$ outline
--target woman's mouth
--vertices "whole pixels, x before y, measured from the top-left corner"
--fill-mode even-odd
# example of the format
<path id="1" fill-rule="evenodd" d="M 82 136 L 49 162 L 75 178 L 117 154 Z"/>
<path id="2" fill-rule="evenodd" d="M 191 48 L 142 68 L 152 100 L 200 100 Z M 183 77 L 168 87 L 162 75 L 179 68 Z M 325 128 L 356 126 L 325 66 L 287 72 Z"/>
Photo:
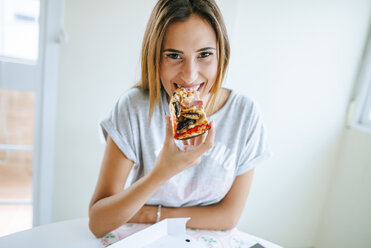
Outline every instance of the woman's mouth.
<path id="1" fill-rule="evenodd" d="M 178 89 L 176 88 L 181 88 L 181 87 L 191 91 L 194 92 L 194 91 L 198 91 L 200 92 L 203 87 L 205 83 L 197 84 L 199 85 L 188 86 L 184 86 L 174 83 L 175 88 Z"/>

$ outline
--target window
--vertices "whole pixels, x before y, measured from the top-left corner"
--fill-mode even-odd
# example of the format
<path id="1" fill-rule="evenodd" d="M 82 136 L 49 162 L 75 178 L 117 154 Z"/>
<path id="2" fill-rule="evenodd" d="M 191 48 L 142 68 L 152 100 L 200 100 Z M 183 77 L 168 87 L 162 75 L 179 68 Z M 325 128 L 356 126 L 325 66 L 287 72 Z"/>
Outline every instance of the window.
<path id="1" fill-rule="evenodd" d="M 0 56 L 1 58 L 22 60 L 27 62 L 34 63 L 38 60 L 38 49 L 39 27 L 38 21 L 40 9 L 40 0 L 0 0 Z"/>
<path id="2" fill-rule="evenodd" d="M 33 175 L 38 167 L 34 167 L 36 155 L 34 148 L 34 133 L 36 122 L 36 99 L 39 82 L 40 65 L 39 52 L 39 34 L 40 0 L 0 0 L 0 220 L 1 218 L 0 236 L 31 228 L 35 216 L 34 212 L 38 210 L 35 204 L 39 200 L 35 197 L 38 193 Z"/>
<path id="3" fill-rule="evenodd" d="M 32 203 L 32 211 L 33 226 L 51 223 L 53 190 L 51 186 L 53 185 L 54 145 L 57 86 L 58 72 L 59 42 L 64 40 L 57 35 L 63 30 L 63 7 L 64 1 L 44 0 L 0 0 L 0 108 L 1 112 L 0 127 L 1 132 L 0 137 L 0 161 L 14 161 L 10 166 L 24 166 L 31 161 L 33 166 L 22 175 L 32 172 L 32 182 L 28 181 L 28 185 L 32 185 L 32 189 L 27 190 L 33 195 L 31 202 L 28 197 L 21 200 L 13 198 L 12 203 Z M 21 130 L 17 123 L 21 123 L 22 128 L 27 125 L 27 130 L 23 129 L 23 134 L 32 135 L 29 130 L 33 130 L 32 139 L 23 140 L 13 139 L 11 132 L 17 132 L 13 135 L 18 135 Z M 34 120 L 27 124 L 23 118 L 26 118 L 23 111 L 29 114 L 27 118 Z M 2 188 L 4 174 L 0 172 L 0 192 Z M 9 109 L 11 105 L 17 108 L 16 112 Z M 4 228 L 1 221 L 0 232 Z M 34 128 L 29 124 L 34 122 Z M 0 209 L 0 214 L 5 212 Z M 7 111 L 3 111 L 6 105 Z M 32 112 L 34 117 L 30 118 Z M 7 121 L 5 129 L 5 120 Z"/>
<path id="4" fill-rule="evenodd" d="M 362 61 L 361 67 L 357 79 L 356 84 L 350 104 L 349 109 L 349 116 L 350 118 L 349 123 L 349 127 L 368 132 L 371 132 L 371 31 L 366 45 L 364 55 Z"/>
<path id="5" fill-rule="evenodd" d="M 34 124 L 35 94 L 32 92 L 28 92 L 0 89 L 0 216 L 1 222 L 0 237 L 32 227 L 33 215 L 33 182 L 32 178 L 33 166 Z"/>

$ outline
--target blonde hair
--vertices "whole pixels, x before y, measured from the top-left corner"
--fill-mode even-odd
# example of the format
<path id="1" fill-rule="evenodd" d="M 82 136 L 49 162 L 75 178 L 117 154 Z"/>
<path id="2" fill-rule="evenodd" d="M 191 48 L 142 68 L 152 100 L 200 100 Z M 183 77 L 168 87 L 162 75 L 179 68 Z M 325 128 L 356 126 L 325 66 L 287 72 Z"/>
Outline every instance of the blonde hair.
<path id="1" fill-rule="evenodd" d="M 135 86 L 144 91 L 149 91 L 150 104 L 149 109 L 149 125 L 156 104 L 160 103 L 161 92 L 162 86 L 160 78 L 160 67 L 161 51 L 166 30 L 171 23 L 186 21 L 192 14 L 196 14 L 209 23 L 213 28 L 216 34 L 218 45 L 219 58 L 216 81 L 210 91 L 210 97 L 207 105 L 213 108 L 215 103 L 216 97 L 224 79 L 229 61 L 230 53 L 230 46 L 224 21 L 221 13 L 215 1 L 213 0 L 159 0 L 155 6 L 148 21 L 142 44 L 141 65 L 141 80 Z"/>

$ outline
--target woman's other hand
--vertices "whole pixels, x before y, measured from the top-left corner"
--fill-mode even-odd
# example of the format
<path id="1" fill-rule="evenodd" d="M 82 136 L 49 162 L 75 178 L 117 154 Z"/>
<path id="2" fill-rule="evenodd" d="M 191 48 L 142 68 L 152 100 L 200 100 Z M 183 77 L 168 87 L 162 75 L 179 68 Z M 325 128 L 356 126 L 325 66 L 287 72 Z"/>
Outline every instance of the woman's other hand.
<path id="1" fill-rule="evenodd" d="M 213 120 L 211 123 L 211 127 L 208 131 L 207 135 L 205 134 L 183 141 L 184 148 L 182 149 L 177 146 L 173 137 L 173 133 L 172 128 L 171 121 L 169 116 L 165 116 L 166 124 L 166 135 L 163 147 L 157 158 L 153 169 L 150 173 L 157 175 L 162 179 L 166 181 L 177 174 L 184 170 L 192 167 L 199 164 L 201 160 L 202 155 L 210 149 L 212 148 L 214 142 L 215 134 L 215 126 Z"/>

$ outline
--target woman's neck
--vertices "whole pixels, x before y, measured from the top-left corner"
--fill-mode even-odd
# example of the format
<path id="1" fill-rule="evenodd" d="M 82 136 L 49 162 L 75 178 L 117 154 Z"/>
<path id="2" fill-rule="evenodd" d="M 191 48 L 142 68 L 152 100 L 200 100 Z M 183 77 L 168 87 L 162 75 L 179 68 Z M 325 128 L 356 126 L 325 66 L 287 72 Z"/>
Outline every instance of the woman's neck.
<path id="1" fill-rule="evenodd" d="M 215 98 L 215 101 L 213 105 L 211 102 L 205 107 L 205 112 L 207 116 L 210 116 L 214 114 L 220 110 L 225 104 L 229 98 L 231 91 L 227 89 L 223 88 L 221 88 Z M 206 102 L 209 100 L 208 98 Z M 210 98 L 210 95 L 209 96 Z"/>

